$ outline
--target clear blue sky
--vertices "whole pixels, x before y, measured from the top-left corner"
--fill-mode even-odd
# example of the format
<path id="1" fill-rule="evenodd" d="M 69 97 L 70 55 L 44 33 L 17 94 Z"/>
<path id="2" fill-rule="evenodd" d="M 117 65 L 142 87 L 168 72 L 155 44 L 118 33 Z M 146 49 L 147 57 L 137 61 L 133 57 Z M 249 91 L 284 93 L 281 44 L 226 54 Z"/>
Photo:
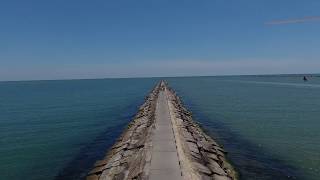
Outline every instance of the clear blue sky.
<path id="1" fill-rule="evenodd" d="M 20 0 L 2 0 L 0 7 L 0 80 L 49 79 L 124 77 L 202 75 L 249 74 L 294 73 L 320 73 L 320 0 L 163 0 L 116 0 L 112 1 L 104 0 Z"/>

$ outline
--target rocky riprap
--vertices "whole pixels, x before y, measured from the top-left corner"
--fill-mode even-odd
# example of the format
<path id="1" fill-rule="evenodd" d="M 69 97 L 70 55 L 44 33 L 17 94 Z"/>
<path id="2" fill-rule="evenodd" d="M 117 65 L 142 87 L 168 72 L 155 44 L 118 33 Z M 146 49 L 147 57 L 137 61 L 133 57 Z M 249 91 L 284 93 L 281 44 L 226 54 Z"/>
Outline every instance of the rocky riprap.
<path id="1" fill-rule="evenodd" d="M 168 100 L 168 104 L 171 118 L 180 165 L 183 179 L 192 179 L 196 180 L 207 179 L 228 180 L 237 179 L 237 174 L 225 158 L 225 151 L 210 137 L 203 132 L 199 125 L 192 120 L 192 114 L 184 107 L 182 102 L 175 92 L 164 82 L 159 82 L 147 97 L 145 103 L 140 107 L 138 112 L 127 128 L 110 150 L 104 159 L 96 162 L 93 169 L 88 173 L 87 180 L 108 180 L 139 179 L 143 180 L 148 179 L 150 171 L 150 164 L 152 156 L 152 134 L 155 124 L 155 113 L 159 91 L 165 91 Z"/>
<path id="2" fill-rule="evenodd" d="M 138 112 L 135 116 L 133 121 L 129 124 L 127 128 L 117 141 L 112 147 L 109 151 L 105 158 L 96 162 L 94 166 L 94 169 L 90 171 L 87 177 L 87 180 L 111 180 L 134 179 L 146 179 L 147 175 L 143 172 L 147 172 L 146 168 L 147 168 L 150 163 L 151 157 L 151 130 L 154 123 L 154 118 L 157 99 L 159 92 L 160 84 L 158 84 L 146 98 L 145 103 L 140 107 Z"/>
<path id="3" fill-rule="evenodd" d="M 198 124 L 193 121 L 192 117 L 192 113 L 185 108 L 180 98 L 176 95 L 175 91 L 167 86 L 169 101 L 170 110 L 172 114 L 173 124 L 177 131 L 176 136 L 178 150 L 180 147 L 180 155 L 182 170 L 187 178 L 185 179 L 207 179 L 228 180 L 237 179 L 237 174 L 231 165 L 226 159 L 225 156 L 226 152 L 209 136 L 205 134 Z"/>

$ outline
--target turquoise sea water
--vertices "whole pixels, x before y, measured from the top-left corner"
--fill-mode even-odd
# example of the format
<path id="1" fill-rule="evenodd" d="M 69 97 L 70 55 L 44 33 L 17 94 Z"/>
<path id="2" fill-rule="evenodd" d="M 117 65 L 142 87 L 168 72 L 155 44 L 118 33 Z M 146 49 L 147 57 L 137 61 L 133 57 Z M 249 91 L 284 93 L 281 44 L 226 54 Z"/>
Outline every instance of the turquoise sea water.
<path id="1" fill-rule="evenodd" d="M 216 137 L 229 153 L 229 158 L 240 172 L 242 179 L 320 179 L 320 76 L 311 78 L 309 82 L 303 82 L 301 76 L 240 76 L 238 77 L 212 77 L 190 78 L 168 79 L 169 83 L 173 86 L 189 107 L 194 113 L 195 117 L 208 132 Z"/>
<path id="2" fill-rule="evenodd" d="M 102 157 L 107 149 L 119 135 L 145 97 L 157 81 L 153 79 L 112 79 L 108 80 L 79 80 L 57 81 L 36 81 L 14 82 L 0 82 L 0 180 L 19 180 L 26 179 L 30 180 L 57 179 L 77 179 L 85 174 L 94 161 Z"/>
<path id="3" fill-rule="evenodd" d="M 126 126 L 148 93 L 160 78 L 149 79 L 112 79 L 90 80 L 46 81 L 0 82 L 0 179 L 9 179 L 13 180 L 26 179 L 34 180 L 47 179 L 78 179 L 85 176 L 94 161 L 101 158 Z M 225 148 L 229 152 L 228 157 L 240 173 L 241 179 L 320 179 L 320 77 L 312 77 L 309 82 L 303 82 L 300 76 L 230 76 L 228 77 L 201 77 L 179 78 L 165 78 L 178 93 L 193 113 L 195 118 L 207 132 L 216 138 Z"/>

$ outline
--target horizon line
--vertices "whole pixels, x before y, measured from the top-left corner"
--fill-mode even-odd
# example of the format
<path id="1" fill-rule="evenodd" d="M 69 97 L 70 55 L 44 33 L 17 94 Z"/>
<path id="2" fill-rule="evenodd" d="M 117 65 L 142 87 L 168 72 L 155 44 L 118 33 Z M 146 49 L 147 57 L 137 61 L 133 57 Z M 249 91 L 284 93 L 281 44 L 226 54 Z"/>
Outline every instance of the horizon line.
<path id="1" fill-rule="evenodd" d="M 297 75 L 295 76 L 302 75 L 320 75 L 320 71 L 319 73 L 280 73 L 260 74 L 236 74 L 216 75 L 187 75 L 167 76 L 147 76 L 127 77 L 111 77 L 91 78 L 75 78 L 55 79 L 35 79 L 15 80 L 0 80 L 0 83 L 5 82 L 19 82 L 38 81 L 63 81 L 82 80 L 95 80 L 114 79 L 134 79 L 153 78 L 179 78 L 198 77 L 215 77 L 234 76 L 263 76 L 288 75 Z"/>

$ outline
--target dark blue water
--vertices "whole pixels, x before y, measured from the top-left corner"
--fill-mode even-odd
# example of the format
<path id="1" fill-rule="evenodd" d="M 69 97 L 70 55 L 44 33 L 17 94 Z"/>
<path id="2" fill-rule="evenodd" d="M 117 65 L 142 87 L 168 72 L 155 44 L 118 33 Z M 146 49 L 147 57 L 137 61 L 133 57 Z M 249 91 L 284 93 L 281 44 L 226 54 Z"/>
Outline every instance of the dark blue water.
<path id="1" fill-rule="evenodd" d="M 33 180 L 48 179 L 77 179 L 84 177 L 95 161 L 101 158 L 126 126 L 148 93 L 159 79 L 155 78 L 151 79 L 113 79 L 91 80 L 46 81 L 0 82 L 0 179 L 29 179 Z M 164 78 L 174 87 L 206 131 L 218 140 L 229 152 L 228 157 L 240 173 L 241 179 L 318 179 L 320 163 L 320 77 L 312 77 L 309 82 L 303 82 L 300 76 L 240 76 L 236 77 L 201 77 L 179 78 Z"/>

